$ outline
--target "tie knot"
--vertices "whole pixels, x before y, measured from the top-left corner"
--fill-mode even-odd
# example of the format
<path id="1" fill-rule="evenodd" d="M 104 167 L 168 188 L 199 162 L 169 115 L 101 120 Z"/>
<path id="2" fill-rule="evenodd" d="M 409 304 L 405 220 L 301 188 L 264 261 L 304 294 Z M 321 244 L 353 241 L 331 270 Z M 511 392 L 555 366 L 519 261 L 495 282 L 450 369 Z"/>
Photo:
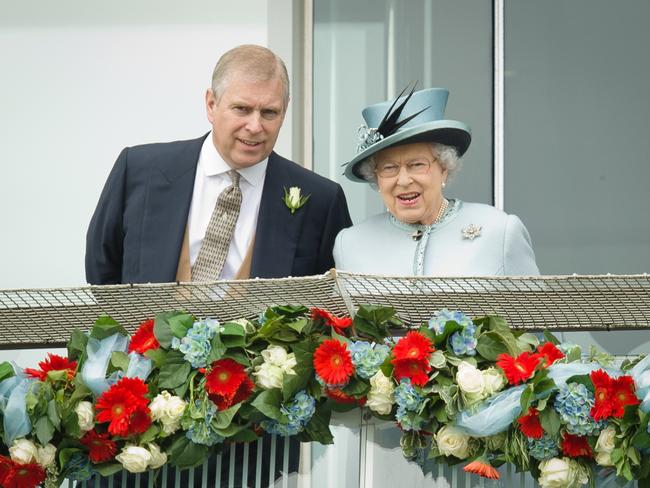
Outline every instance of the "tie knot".
<path id="1" fill-rule="evenodd" d="M 239 185 L 240 175 L 236 170 L 232 169 L 228 171 L 228 175 L 229 175 L 232 181 L 233 186 L 238 187 Z"/>

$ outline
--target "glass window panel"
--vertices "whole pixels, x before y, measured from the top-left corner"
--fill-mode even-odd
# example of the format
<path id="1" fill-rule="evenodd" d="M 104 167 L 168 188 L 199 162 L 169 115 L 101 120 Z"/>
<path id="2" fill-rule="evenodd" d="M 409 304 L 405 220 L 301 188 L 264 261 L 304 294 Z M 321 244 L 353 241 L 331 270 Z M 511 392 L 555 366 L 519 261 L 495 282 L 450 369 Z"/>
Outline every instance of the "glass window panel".
<path id="1" fill-rule="evenodd" d="M 341 183 L 346 193 L 354 222 L 358 222 L 383 209 L 381 198 L 369 186 L 347 181 L 342 175 L 341 165 L 355 156 L 358 127 L 362 124 L 361 109 L 394 95 L 411 82 L 418 81 L 418 87 L 444 86 L 451 91 L 446 113 L 447 118 L 460 120 L 472 126 L 474 137 L 472 146 L 466 156 L 463 170 L 447 190 L 448 195 L 466 200 L 492 203 L 492 10 L 490 2 L 421 0 L 402 2 L 394 0 L 314 0 L 314 170 Z"/>

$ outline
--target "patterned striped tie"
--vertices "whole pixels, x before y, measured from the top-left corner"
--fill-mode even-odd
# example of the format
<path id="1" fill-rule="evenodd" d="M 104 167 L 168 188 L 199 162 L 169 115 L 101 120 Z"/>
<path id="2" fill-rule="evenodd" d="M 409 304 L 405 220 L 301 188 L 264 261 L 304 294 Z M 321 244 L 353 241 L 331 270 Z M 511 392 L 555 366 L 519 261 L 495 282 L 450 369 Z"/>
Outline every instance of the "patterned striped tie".
<path id="1" fill-rule="evenodd" d="M 242 196 L 239 184 L 240 174 L 231 169 L 228 173 L 233 183 L 224 190 L 219 196 L 213 212 L 197 258 L 192 268 L 192 281 L 211 281 L 218 280 L 224 265 L 240 210 Z"/>

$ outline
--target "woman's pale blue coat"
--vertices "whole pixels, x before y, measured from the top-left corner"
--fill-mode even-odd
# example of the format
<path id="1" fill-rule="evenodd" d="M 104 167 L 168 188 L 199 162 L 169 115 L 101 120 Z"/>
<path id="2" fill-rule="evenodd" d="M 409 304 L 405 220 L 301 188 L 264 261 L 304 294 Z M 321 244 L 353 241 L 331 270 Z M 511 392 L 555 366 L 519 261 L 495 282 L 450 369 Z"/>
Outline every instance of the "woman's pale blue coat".
<path id="1" fill-rule="evenodd" d="M 340 231 L 334 244 L 334 257 L 337 269 L 353 272 L 391 276 L 450 276 L 539 275 L 528 231 L 517 216 L 507 214 L 488 205 L 451 200 L 450 209 L 440 222 L 431 226 L 407 224 L 399 221 L 387 212 L 376 215 L 350 228 Z M 480 232 L 473 240 L 469 237 L 472 224 L 476 228 L 480 227 Z M 412 237 L 419 231 L 422 236 L 418 241 Z"/>

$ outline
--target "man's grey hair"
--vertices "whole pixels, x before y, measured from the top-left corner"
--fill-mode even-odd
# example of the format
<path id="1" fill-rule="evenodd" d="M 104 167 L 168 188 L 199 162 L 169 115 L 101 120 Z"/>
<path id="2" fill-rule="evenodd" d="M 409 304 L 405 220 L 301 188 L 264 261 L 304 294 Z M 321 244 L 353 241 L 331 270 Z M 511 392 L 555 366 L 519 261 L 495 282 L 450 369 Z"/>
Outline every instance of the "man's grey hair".
<path id="1" fill-rule="evenodd" d="M 442 168 L 448 172 L 448 179 L 451 179 L 461 167 L 462 162 L 455 147 L 435 142 L 430 143 L 433 155 Z M 358 170 L 358 174 L 364 179 L 372 184 L 377 185 L 377 176 L 375 172 L 376 164 L 375 157 L 377 153 L 360 163 Z"/>
<path id="2" fill-rule="evenodd" d="M 282 59 L 266 47 L 255 45 L 240 45 L 230 50 L 221 56 L 213 71 L 211 88 L 218 102 L 223 93 L 230 76 L 234 73 L 242 75 L 247 79 L 254 82 L 272 80 L 279 77 L 284 87 L 284 96 L 285 108 L 288 103 L 290 86 L 287 69 Z"/>

